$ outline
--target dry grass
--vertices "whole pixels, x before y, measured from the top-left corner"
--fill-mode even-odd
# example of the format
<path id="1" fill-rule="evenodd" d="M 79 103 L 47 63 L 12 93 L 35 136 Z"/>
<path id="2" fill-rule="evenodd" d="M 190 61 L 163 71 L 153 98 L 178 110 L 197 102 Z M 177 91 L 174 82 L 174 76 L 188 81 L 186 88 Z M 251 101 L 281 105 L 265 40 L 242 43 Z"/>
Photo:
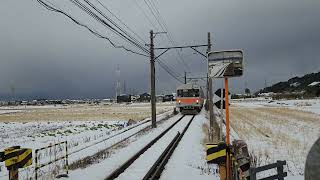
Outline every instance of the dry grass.
<path id="1" fill-rule="evenodd" d="M 73 105 L 67 106 L 60 108 L 48 108 L 30 109 L 23 112 L 19 112 L 6 114 L 0 114 L 0 122 L 10 122 L 15 121 L 19 122 L 42 121 L 61 121 L 84 120 L 82 121 L 91 120 L 130 120 L 128 119 L 136 120 L 140 120 L 145 118 L 150 117 L 151 108 L 149 104 L 140 104 L 135 105 L 98 105 L 94 106 L 88 105 Z M 158 104 L 157 107 L 157 113 L 161 113 L 165 111 L 173 109 L 174 105 L 166 104 Z"/>
<path id="2" fill-rule="evenodd" d="M 252 155 L 257 158 L 255 162 L 259 165 L 273 162 L 279 159 L 285 159 L 289 164 L 289 171 L 295 174 L 303 174 L 303 169 L 306 156 L 312 144 L 320 135 L 320 115 L 303 111 L 280 107 L 259 107 L 255 108 L 245 107 L 232 107 L 230 120 L 232 128 L 239 134 L 240 138 L 246 141 L 249 145 L 249 150 L 252 151 Z"/>

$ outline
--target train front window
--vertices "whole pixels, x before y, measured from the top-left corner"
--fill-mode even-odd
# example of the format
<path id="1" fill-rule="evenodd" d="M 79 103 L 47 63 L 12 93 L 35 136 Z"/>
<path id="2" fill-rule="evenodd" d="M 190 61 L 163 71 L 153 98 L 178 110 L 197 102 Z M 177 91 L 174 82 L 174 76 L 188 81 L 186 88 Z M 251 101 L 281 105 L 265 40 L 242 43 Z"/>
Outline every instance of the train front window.
<path id="1" fill-rule="evenodd" d="M 178 97 L 199 97 L 199 89 L 185 89 L 181 90 L 178 90 L 177 93 Z"/>

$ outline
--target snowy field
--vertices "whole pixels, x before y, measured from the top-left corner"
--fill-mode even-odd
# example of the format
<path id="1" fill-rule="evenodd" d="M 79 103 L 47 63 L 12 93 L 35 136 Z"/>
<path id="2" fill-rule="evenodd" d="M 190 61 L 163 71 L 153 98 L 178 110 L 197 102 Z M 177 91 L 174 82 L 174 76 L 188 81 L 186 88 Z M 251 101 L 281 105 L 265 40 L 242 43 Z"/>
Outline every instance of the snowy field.
<path id="1" fill-rule="evenodd" d="M 300 100 L 287 100 L 275 101 L 260 99 L 247 99 L 245 100 L 241 100 L 233 101 L 231 107 L 231 122 L 232 130 L 234 130 L 240 138 L 246 141 L 252 154 L 256 161 L 256 166 L 259 166 L 275 162 L 278 160 L 287 160 L 287 165 L 286 169 L 288 173 L 289 179 L 303 179 L 306 156 L 314 142 L 320 137 L 320 99 Z"/>
<path id="2" fill-rule="evenodd" d="M 172 111 L 174 104 L 163 103 L 158 106 L 157 111 L 158 128 L 146 130 L 139 134 L 139 130 L 149 127 L 150 104 L 144 104 L 85 106 L 65 106 L 14 108 L 0 108 L 0 149 L 14 145 L 20 145 L 27 148 L 38 148 L 62 141 L 68 140 L 70 172 L 68 179 L 103 179 L 151 140 L 177 120 L 182 115 L 177 115 L 163 121 L 161 120 L 168 118 Z M 319 112 L 320 104 L 320 99 L 280 101 L 273 101 L 260 98 L 231 101 L 231 131 L 232 139 L 243 139 L 248 143 L 249 149 L 255 161 L 255 165 L 259 166 L 275 162 L 279 160 L 286 160 L 288 164 L 285 168 L 289 175 L 288 179 L 299 180 L 303 179 L 305 159 L 309 150 L 314 142 L 320 135 L 320 116 Z M 207 122 L 206 112 L 204 111 L 197 115 L 171 157 L 162 174 L 161 179 L 207 179 L 219 179 L 216 166 L 207 164 L 205 158 L 205 138 Z M 118 179 L 140 179 L 177 132 L 182 130 L 187 122 L 181 122 L 170 132 L 136 162 L 126 173 L 121 175 Z M 65 172 L 61 167 L 65 164 L 62 160 L 40 171 L 41 179 L 53 179 L 54 175 Z M 63 147 L 56 149 L 42 152 L 40 161 L 43 163 L 62 155 L 64 151 Z M 20 179 L 27 179 L 34 176 L 34 166 L 20 170 Z M 0 180 L 8 178 L 8 173 L 3 163 L 0 163 Z M 108 151 L 106 149 L 127 138 L 129 139 Z M 127 126 L 128 119 L 136 120 L 135 124 Z M 94 157 L 83 165 L 84 157 Z M 135 125 L 139 127 L 128 130 Z M 219 111 L 216 115 L 219 121 Z M 29 117 L 36 117 L 30 121 Z M 118 136 L 119 132 L 125 132 Z M 58 118 L 54 122 L 53 118 Z M 53 173 L 48 172 L 58 171 Z"/>
<path id="3" fill-rule="evenodd" d="M 274 100 L 263 98 L 250 98 L 248 99 L 231 100 L 233 104 L 237 104 L 238 106 L 253 107 L 283 107 L 301 110 L 315 113 L 320 114 L 320 98 L 311 99 L 307 99 L 299 100 L 301 99 L 293 100 Z"/>
<path id="4" fill-rule="evenodd" d="M 61 105 L 53 106 L 55 105 L 37 106 L 22 106 L 0 107 L 0 122 L 14 122 L 55 121 L 88 121 L 115 120 L 141 120 L 146 118 L 150 116 L 151 106 L 150 108 L 150 103 L 134 103 L 130 104 L 120 104 L 92 105 L 86 104 L 82 105 Z M 157 103 L 157 113 L 166 112 L 164 111 L 172 110 L 174 106 L 174 102 L 168 102 L 164 103 Z"/>
<path id="5" fill-rule="evenodd" d="M 92 155 L 107 147 L 125 138 L 150 125 L 148 117 L 150 116 L 150 105 L 146 103 L 141 104 L 88 106 L 81 105 L 73 106 L 54 106 L 0 107 L 0 151 L 9 146 L 19 145 L 24 148 L 33 148 L 33 154 L 35 149 L 47 146 L 59 142 L 68 141 L 69 160 L 69 164 L 78 160 L 84 157 Z M 45 163 L 58 157 L 64 154 L 64 144 L 55 148 L 51 148 L 40 152 L 40 162 Z M 172 113 L 173 103 L 160 103 L 157 108 L 157 117 L 159 121 Z M 20 179 L 27 179 L 34 176 L 34 167 L 32 166 L 27 168 L 21 169 Z M 5 167 L 4 163 L 0 163 L 0 179 L 8 179 L 8 172 Z M 132 126 L 139 126 L 116 137 L 115 135 L 132 127 Z M 127 123 L 130 118 L 137 122 L 132 125 L 127 127 Z M 57 162 L 59 166 L 62 162 Z M 43 174 L 47 172 L 39 172 Z M 115 118 L 118 114 L 120 116 Z"/>

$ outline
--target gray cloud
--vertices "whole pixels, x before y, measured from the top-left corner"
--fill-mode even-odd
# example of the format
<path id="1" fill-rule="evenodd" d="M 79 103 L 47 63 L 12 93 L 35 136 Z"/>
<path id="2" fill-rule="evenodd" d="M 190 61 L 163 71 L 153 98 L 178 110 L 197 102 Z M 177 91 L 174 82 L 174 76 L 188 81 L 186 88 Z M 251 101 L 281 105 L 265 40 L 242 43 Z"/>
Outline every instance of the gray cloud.
<path id="1" fill-rule="evenodd" d="M 0 9 L 1 32 L 0 37 L 0 94 L 10 94 L 10 86 L 15 85 L 16 93 L 21 95 L 36 94 L 51 97 L 109 97 L 114 95 L 116 76 L 115 70 L 118 63 L 121 70 L 121 82 L 126 81 L 127 89 L 139 92 L 148 91 L 149 83 L 149 59 L 131 54 L 122 50 L 112 48 L 106 41 L 96 38 L 86 30 L 76 25 L 64 16 L 51 12 L 41 6 L 34 0 L 21 1 L 15 0 L 3 0 Z M 318 22 L 320 2 L 315 0 L 304 1 L 288 0 L 251 1 L 247 0 L 239 1 L 202 0 L 198 1 L 186 0 L 173 1 L 165 0 L 153 0 L 157 5 L 160 12 L 167 24 L 169 31 L 179 45 L 206 43 L 206 33 L 211 32 L 215 50 L 232 49 L 243 49 L 245 53 L 245 73 L 243 77 L 231 79 L 231 86 L 234 92 L 243 92 L 245 81 L 253 91 L 263 87 L 265 79 L 268 84 L 287 79 L 291 77 L 320 70 L 319 52 L 320 44 L 320 26 Z M 137 6 L 135 2 L 139 3 L 152 20 L 151 15 L 143 1 L 135 0 L 112 1 L 102 0 L 107 6 L 148 43 L 150 29 L 154 29 Z M 162 59 L 181 76 L 187 70 L 189 76 L 202 76 L 206 74 L 206 60 L 194 54 L 192 50 L 179 50 L 190 68 L 183 67 L 174 50 L 170 50 Z M 75 16 L 106 35 L 111 37 L 120 44 L 125 44 L 119 38 L 69 4 L 65 1 L 50 0 L 67 10 Z M 173 79 L 162 69 L 157 66 L 157 89 L 159 93 L 173 91 L 179 83 Z M 168 42 L 163 35 L 158 35 L 155 40 L 157 46 L 167 46 Z M 215 87 L 220 86 L 220 82 L 216 80 Z M 203 47 L 201 51 L 206 52 Z"/>

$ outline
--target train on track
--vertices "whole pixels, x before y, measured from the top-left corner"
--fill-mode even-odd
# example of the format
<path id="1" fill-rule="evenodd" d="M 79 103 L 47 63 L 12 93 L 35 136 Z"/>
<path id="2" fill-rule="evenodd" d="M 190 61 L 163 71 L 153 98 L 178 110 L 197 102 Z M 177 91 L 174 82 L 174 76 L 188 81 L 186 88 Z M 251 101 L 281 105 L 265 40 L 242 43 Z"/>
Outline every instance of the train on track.
<path id="1" fill-rule="evenodd" d="M 204 102 L 204 94 L 202 88 L 196 84 L 190 84 L 184 84 L 177 87 L 176 107 L 179 109 L 182 114 L 198 114 L 201 110 L 203 106 Z"/>

